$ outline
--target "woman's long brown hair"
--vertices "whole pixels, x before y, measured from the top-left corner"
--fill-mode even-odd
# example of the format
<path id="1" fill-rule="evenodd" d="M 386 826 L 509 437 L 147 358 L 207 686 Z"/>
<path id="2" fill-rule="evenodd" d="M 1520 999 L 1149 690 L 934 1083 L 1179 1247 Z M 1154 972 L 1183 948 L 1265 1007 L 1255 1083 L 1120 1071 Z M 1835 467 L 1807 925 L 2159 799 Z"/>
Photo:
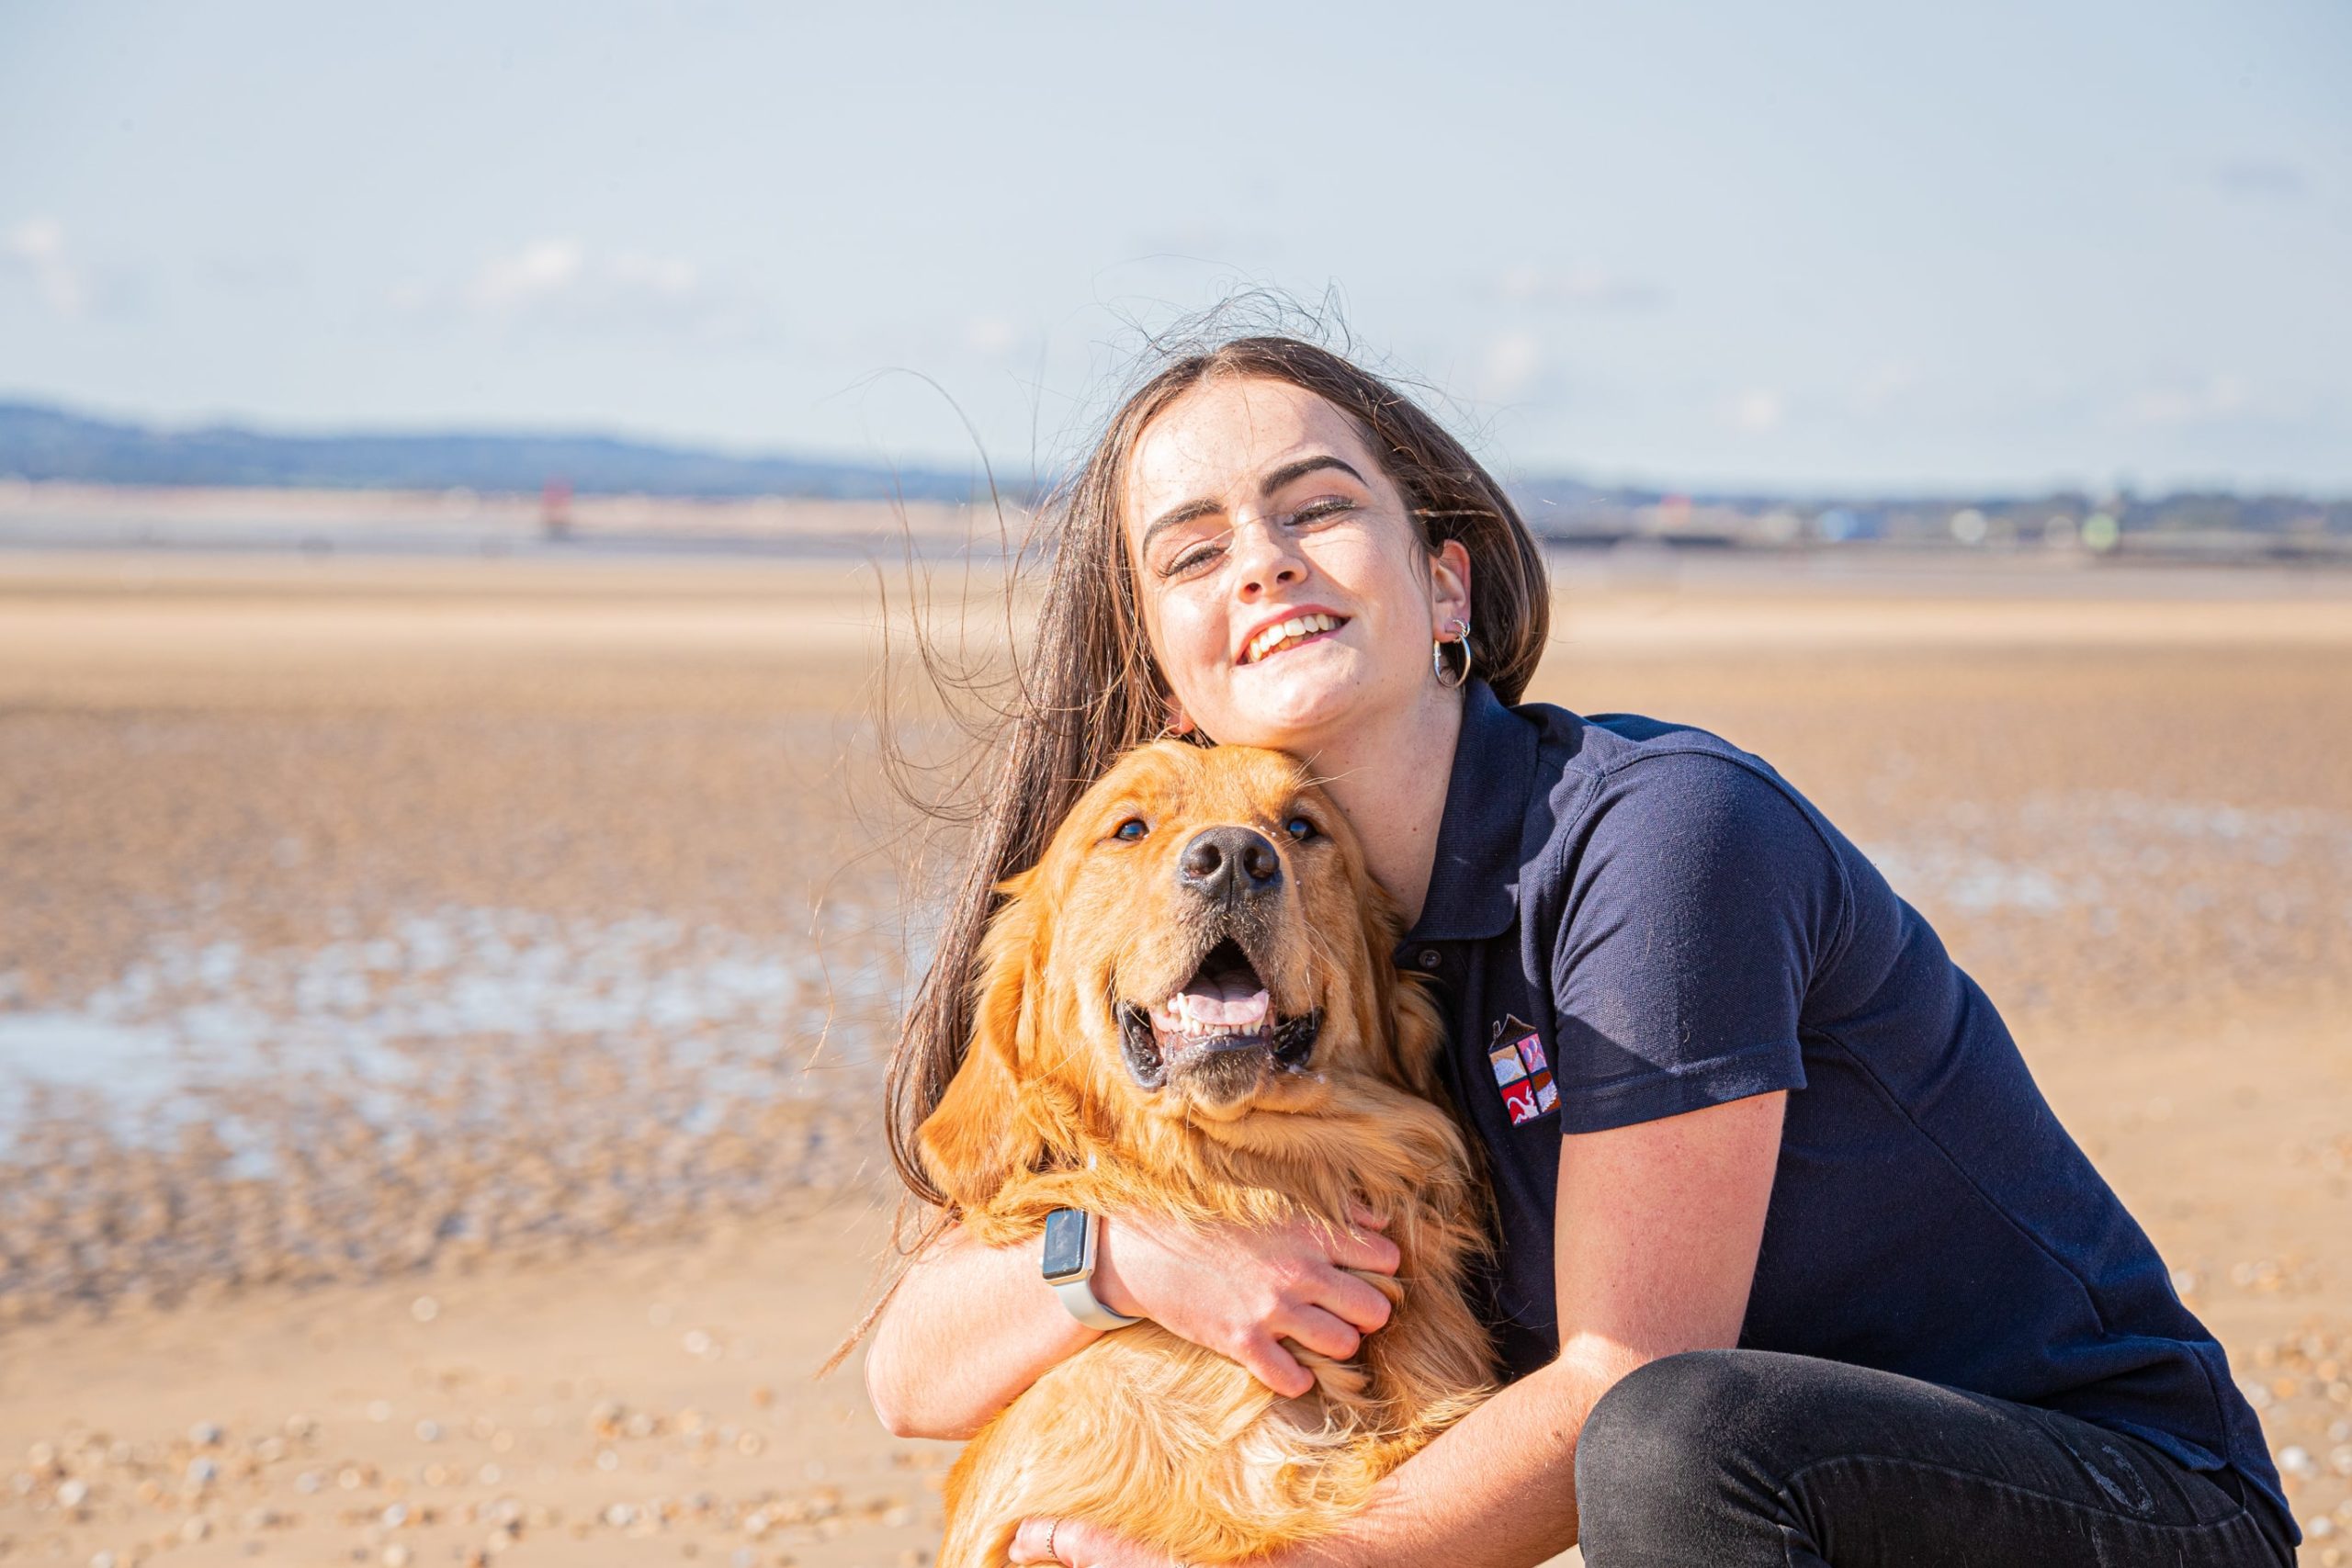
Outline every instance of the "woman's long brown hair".
<path id="1" fill-rule="evenodd" d="M 1047 497 L 1039 516 L 1046 580 L 1034 631 L 1016 661 L 996 736 L 983 739 L 998 761 L 972 773 L 965 868 L 944 911 L 932 962 L 915 994 L 886 1077 L 888 1142 L 893 1164 L 911 1197 L 936 1209 L 946 1202 L 922 1165 L 916 1137 L 960 1065 L 973 1025 L 977 955 L 1002 880 L 1035 863 L 1066 812 L 1122 752 L 1162 731 L 1170 693 L 1148 648 L 1120 508 L 1128 463 L 1143 430 L 1178 397 L 1212 378 L 1238 377 L 1280 380 L 1317 394 L 1351 418 L 1406 499 L 1430 551 L 1458 539 L 1470 556 L 1476 670 L 1506 704 L 1519 700 L 1546 644 L 1549 615 L 1548 578 L 1540 547 L 1504 491 L 1453 436 L 1396 389 L 1338 354 L 1296 337 L 1245 336 L 1172 357 L 1119 405 L 1082 468 Z"/>

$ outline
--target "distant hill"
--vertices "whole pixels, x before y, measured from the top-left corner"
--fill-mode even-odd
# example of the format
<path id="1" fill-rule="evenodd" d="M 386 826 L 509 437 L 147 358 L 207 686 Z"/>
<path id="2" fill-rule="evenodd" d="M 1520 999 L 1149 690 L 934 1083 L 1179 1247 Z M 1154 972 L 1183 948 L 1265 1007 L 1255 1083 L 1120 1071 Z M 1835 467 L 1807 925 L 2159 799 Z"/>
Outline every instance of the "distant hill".
<path id="1" fill-rule="evenodd" d="M 0 400 L 0 477 L 100 485 L 436 491 L 534 495 L 559 479 L 578 495 L 727 499 L 756 497 L 962 502 L 986 495 L 986 477 L 976 460 L 969 468 L 907 468 L 773 456 L 744 457 L 595 434 L 455 433 L 288 435 L 228 425 L 177 431 L 89 418 L 50 404 Z M 1626 542 L 1681 548 L 1955 546 L 1992 551 L 2061 548 L 2101 555 L 2352 562 L 2352 498 L 2204 491 L 2151 496 L 2052 491 L 2038 494 L 1813 497 L 1600 485 L 1557 475 L 1521 477 L 1510 486 L 1533 532 L 1561 547 L 1609 547 Z M 1000 480 L 1003 500 L 1019 505 L 1035 500 L 1039 482 L 1023 476 Z"/>
<path id="2" fill-rule="evenodd" d="M 786 496 L 797 498 L 962 501 L 985 491 L 986 479 L 976 462 L 969 472 L 816 460 L 783 456 L 741 457 L 594 434 L 449 433 L 446 434 L 293 435 L 222 425 L 191 430 L 166 430 L 90 418 L 48 404 L 0 401 L 0 477 L 121 485 L 433 490 L 465 488 L 486 493 L 537 493 L 551 480 L 562 480 L 576 493 L 711 497 Z"/>

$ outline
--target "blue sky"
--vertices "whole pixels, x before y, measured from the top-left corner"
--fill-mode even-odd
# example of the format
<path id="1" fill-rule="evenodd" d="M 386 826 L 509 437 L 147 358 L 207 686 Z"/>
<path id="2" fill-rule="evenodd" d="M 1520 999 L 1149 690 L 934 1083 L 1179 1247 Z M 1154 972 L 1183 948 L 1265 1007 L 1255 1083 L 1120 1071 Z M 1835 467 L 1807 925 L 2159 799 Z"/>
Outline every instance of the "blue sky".
<path id="1" fill-rule="evenodd" d="M 0 390 L 148 418 L 234 417 L 288 427 L 587 426 L 725 445 L 922 460 L 967 455 L 966 417 L 1000 465 L 1059 460 L 1084 436 L 1142 332 L 1250 284 L 1338 301 L 1374 363 L 1436 386 L 1451 418 L 1502 468 L 1680 483 L 1850 488 L 2214 483 L 2352 489 L 2352 10 L 2335 0 L 2109 4 L 1447 5 L 948 6 L 0 4 Z"/>

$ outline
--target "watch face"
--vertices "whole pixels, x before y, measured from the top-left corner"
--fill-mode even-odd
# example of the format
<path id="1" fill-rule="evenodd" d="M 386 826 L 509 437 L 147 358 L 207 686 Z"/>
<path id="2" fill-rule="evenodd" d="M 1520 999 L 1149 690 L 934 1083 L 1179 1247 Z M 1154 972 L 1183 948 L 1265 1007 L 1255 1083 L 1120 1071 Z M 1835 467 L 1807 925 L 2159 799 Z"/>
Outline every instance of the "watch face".
<path id="1" fill-rule="evenodd" d="M 1077 1275 L 1085 1266 L 1086 1213 L 1079 1209 L 1056 1210 L 1048 1215 L 1044 1235 L 1042 1270 L 1047 1280 Z"/>

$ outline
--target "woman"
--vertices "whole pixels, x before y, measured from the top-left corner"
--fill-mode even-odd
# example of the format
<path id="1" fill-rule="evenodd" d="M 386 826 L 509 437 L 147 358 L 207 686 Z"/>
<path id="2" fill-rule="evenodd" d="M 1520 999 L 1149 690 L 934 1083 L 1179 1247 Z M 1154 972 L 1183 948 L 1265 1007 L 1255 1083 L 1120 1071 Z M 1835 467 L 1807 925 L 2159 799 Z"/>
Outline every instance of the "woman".
<path id="1" fill-rule="evenodd" d="M 1159 731 L 1281 749 L 1311 761 L 1409 925 L 1396 961 L 1432 978 L 1450 1026 L 1449 1086 L 1495 1179 L 1500 1243 L 1483 1303 L 1507 1386 L 1388 1480 L 1347 1532 L 1298 1555 L 1319 1564 L 1533 1563 L 1581 1542 L 1588 1564 L 2290 1562 L 2293 1533 L 2256 1421 L 2145 1237 L 2053 1119 L 1989 1002 L 1853 847 L 1764 763 L 1701 731 L 1517 703 L 1545 642 L 1547 591 L 1540 553 L 1500 489 L 1429 417 L 1379 379 L 1306 343 L 1255 337 L 1173 361 L 1126 401 L 1067 495 L 1030 677 L 966 886 L 892 1074 L 894 1150 L 912 1191 L 935 1203 L 911 1136 L 954 1071 L 969 1024 L 966 986 L 991 884 L 1032 860 L 1071 798 L 1123 748 Z M 1204 1233 L 1102 1215 L 1094 1300 L 1230 1356 L 1283 1394 L 1309 1384 L 1284 1342 L 1344 1358 L 1385 1320 L 1385 1298 L 1344 1270 L 1396 1267 L 1374 1215 L 1333 1244 L 1303 1228 Z M 949 1224 L 916 1257 L 878 1325 L 866 1372 L 876 1406 L 900 1435 L 963 1437 L 1115 1319 L 1069 1306 L 1041 1278 L 1035 1248 L 973 1246 Z M 1165 1560 L 1075 1520 L 1028 1520 L 1015 1561 L 1125 1565 Z"/>

